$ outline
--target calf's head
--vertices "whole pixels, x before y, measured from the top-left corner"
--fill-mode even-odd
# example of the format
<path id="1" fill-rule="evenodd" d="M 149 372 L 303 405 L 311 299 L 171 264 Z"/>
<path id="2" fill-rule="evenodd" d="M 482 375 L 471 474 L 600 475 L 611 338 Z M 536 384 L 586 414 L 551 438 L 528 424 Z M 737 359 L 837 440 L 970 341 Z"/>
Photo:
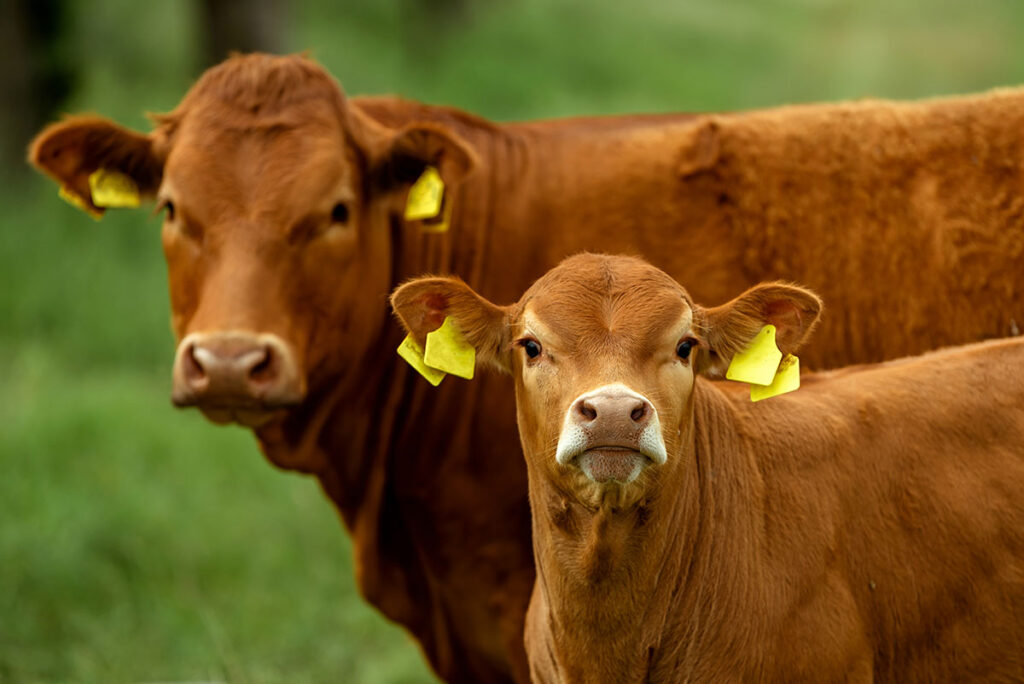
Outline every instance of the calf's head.
<path id="1" fill-rule="evenodd" d="M 420 343 L 449 316 L 477 352 L 478 361 L 511 373 L 515 379 L 519 428 L 529 470 L 588 506 L 609 500 L 620 506 L 635 502 L 665 473 L 680 466 L 679 455 L 692 425 L 695 375 L 722 377 L 734 353 L 746 347 L 766 323 L 776 325 L 778 345 L 783 352 L 794 352 L 817 321 L 822 303 L 811 291 L 776 282 L 756 286 L 725 305 L 708 309 L 695 304 L 684 289 L 663 272 L 636 258 L 584 254 L 569 258 L 537 281 L 516 304 L 501 307 L 487 301 L 454 278 L 422 278 L 403 285 L 392 295 L 392 305 L 404 325 Z"/>
<path id="2" fill-rule="evenodd" d="M 428 164 L 437 167 L 448 188 L 454 188 L 474 164 L 474 154 L 454 133 L 433 123 L 412 123 L 397 131 L 380 125 L 347 100 L 336 83 L 321 67 L 303 57 L 237 56 L 206 72 L 172 113 L 155 117 L 156 129 L 144 135 L 97 117 L 72 117 L 43 130 L 30 146 L 30 161 L 95 210 L 90 198 L 89 175 L 100 169 L 126 174 L 164 213 L 162 240 L 168 266 L 173 328 L 177 338 L 172 397 L 177 406 L 198 405 L 210 419 L 260 425 L 303 400 L 313 382 L 354 367 L 372 347 L 387 320 L 386 297 L 393 284 L 392 231 L 401 226 L 405 192 Z"/>

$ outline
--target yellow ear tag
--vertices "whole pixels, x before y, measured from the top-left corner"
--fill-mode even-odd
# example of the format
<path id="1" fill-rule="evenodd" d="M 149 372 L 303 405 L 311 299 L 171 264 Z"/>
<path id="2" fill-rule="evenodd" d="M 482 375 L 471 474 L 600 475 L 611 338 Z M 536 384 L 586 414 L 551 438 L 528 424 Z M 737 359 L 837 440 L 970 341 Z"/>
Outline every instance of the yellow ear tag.
<path id="1" fill-rule="evenodd" d="M 446 373 L 426 365 L 423 358 L 424 353 L 422 348 L 410 334 L 405 338 L 397 349 L 397 353 L 404 359 L 428 381 L 436 387 L 444 378 Z"/>
<path id="2" fill-rule="evenodd" d="M 427 166 L 421 175 L 409 190 L 405 212 L 405 219 L 419 220 L 436 217 L 441 209 L 444 190 L 444 184 L 437 169 L 432 166 Z"/>
<path id="3" fill-rule="evenodd" d="M 140 200 L 138 187 L 134 180 L 128 176 L 117 171 L 106 169 L 99 169 L 91 174 L 88 179 L 93 202 L 97 207 L 128 208 L 134 208 L 140 206 Z"/>
<path id="4" fill-rule="evenodd" d="M 442 214 L 439 221 L 435 222 L 428 219 L 423 221 L 421 225 L 421 233 L 434 233 L 436 234 L 443 233 L 448 231 L 452 214 L 452 206 L 451 195 L 444 197 Z"/>
<path id="5" fill-rule="evenodd" d="M 767 386 L 751 385 L 751 401 L 755 402 L 782 394 L 794 391 L 800 387 L 799 360 L 795 355 L 789 354 L 782 361 L 772 383 Z"/>
<path id="6" fill-rule="evenodd" d="M 764 326 L 750 343 L 747 348 L 734 356 L 726 373 L 727 379 L 767 386 L 772 384 L 777 369 L 782 358 L 782 354 L 776 344 L 775 339 L 776 327 L 770 324 Z"/>
<path id="7" fill-rule="evenodd" d="M 475 361 L 475 348 L 469 344 L 455 326 L 451 318 L 447 316 L 441 326 L 436 330 L 427 334 L 424 357 L 424 362 L 431 367 L 468 379 L 472 379 L 474 375 Z"/>
<path id="8" fill-rule="evenodd" d="M 86 213 L 94 219 L 98 221 L 102 218 L 103 214 L 92 207 L 75 192 L 66 186 L 60 186 L 58 193 L 59 197 L 79 209 Z"/>

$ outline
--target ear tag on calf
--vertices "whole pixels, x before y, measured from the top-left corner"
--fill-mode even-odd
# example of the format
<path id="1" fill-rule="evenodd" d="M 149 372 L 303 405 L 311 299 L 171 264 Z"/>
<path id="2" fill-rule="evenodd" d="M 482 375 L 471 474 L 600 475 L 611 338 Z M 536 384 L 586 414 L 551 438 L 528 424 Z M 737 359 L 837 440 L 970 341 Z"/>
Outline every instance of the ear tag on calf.
<path id="1" fill-rule="evenodd" d="M 427 334 L 424 357 L 425 363 L 431 367 L 468 379 L 472 379 L 474 375 L 475 361 L 475 348 L 469 344 L 455 326 L 451 318 L 447 316 L 441 326 L 436 330 Z"/>
<path id="2" fill-rule="evenodd" d="M 794 391 L 800 387 L 799 358 L 789 353 L 781 362 L 771 384 L 767 386 L 751 385 L 751 401 L 755 402 L 782 394 Z"/>
<path id="3" fill-rule="evenodd" d="M 424 361 L 424 350 L 415 340 L 410 333 L 402 342 L 397 350 L 398 354 L 404 359 L 428 381 L 436 387 L 444 378 L 447 373 L 428 366 Z"/>
<path id="4" fill-rule="evenodd" d="M 776 330 L 775 326 L 769 324 L 764 326 L 750 343 L 746 349 L 739 353 L 734 355 L 726 374 L 727 379 L 745 382 L 764 386 L 771 385 L 783 355 L 776 345 L 775 336 Z"/>
<path id="5" fill-rule="evenodd" d="M 66 186 L 60 186 L 58 193 L 59 197 L 79 209 L 86 213 L 94 219 L 98 221 L 102 218 L 103 214 L 92 207 L 73 190 Z"/>
<path id="6" fill-rule="evenodd" d="M 444 184 L 437 169 L 432 166 L 427 166 L 421 175 L 409 190 L 405 212 L 405 218 L 411 220 L 421 220 L 435 217 L 440 213 L 444 191 Z"/>
<path id="7" fill-rule="evenodd" d="M 140 206 L 140 199 L 138 187 L 134 180 L 128 176 L 117 171 L 106 169 L 99 169 L 91 174 L 88 179 L 93 203 L 98 207 L 123 208 L 134 208 Z"/>

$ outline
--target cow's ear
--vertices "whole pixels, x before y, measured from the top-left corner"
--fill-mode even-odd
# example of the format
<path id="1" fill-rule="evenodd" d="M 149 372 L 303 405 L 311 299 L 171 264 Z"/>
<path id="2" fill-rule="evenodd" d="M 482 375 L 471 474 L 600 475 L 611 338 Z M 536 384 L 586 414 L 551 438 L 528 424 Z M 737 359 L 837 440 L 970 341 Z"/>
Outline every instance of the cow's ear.
<path id="1" fill-rule="evenodd" d="M 819 297 L 807 289 L 784 283 L 763 283 L 752 288 L 733 300 L 723 305 L 706 309 L 696 306 L 694 320 L 706 351 L 698 356 L 697 371 L 712 377 L 723 377 L 734 354 L 746 348 L 765 325 L 772 324 L 776 329 L 776 343 L 783 354 L 794 353 L 806 340 L 819 319 L 823 304 Z"/>
<path id="2" fill-rule="evenodd" d="M 713 119 L 705 118 L 699 120 L 684 132 L 682 145 L 677 170 L 680 176 L 684 178 L 712 168 L 718 161 L 720 154 L 720 136 L 719 125 Z"/>
<path id="3" fill-rule="evenodd" d="M 412 121 L 399 128 L 393 128 L 378 119 L 354 101 L 350 101 L 344 111 L 346 129 L 370 166 L 371 174 L 382 187 L 409 186 L 419 178 L 427 166 L 436 167 L 446 187 L 456 187 L 479 166 L 479 159 L 471 144 L 450 127 L 440 122 L 428 121 Z"/>
<path id="4" fill-rule="evenodd" d="M 421 122 L 411 124 L 399 130 L 392 140 L 388 154 L 390 164 L 401 180 L 415 181 L 427 166 L 436 167 L 446 187 L 455 187 L 478 166 L 478 157 L 466 141 L 443 125 L 429 122 Z"/>
<path id="5" fill-rule="evenodd" d="M 425 344 L 426 335 L 440 327 L 446 318 L 451 318 L 456 328 L 476 351 L 477 364 L 495 367 L 506 372 L 510 372 L 511 360 L 507 308 L 495 305 L 479 295 L 457 277 L 423 277 L 408 282 L 396 289 L 391 297 L 392 308 L 403 326 L 421 346 Z"/>
<path id="6" fill-rule="evenodd" d="M 35 137 L 30 145 L 28 159 L 33 165 L 76 194 L 96 210 L 102 213 L 103 209 L 92 204 L 88 177 L 99 168 L 117 171 L 133 179 L 142 196 L 153 196 L 159 187 L 163 172 L 163 160 L 155 151 L 152 137 L 131 130 L 105 119 L 89 116 L 75 116 L 47 127 Z"/>

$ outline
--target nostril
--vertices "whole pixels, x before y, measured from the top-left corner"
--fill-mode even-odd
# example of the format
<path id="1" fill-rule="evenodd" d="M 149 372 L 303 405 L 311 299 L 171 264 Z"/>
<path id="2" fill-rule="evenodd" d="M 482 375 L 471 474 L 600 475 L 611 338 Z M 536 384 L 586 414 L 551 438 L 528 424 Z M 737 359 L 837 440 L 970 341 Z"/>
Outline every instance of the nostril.
<path id="1" fill-rule="evenodd" d="M 206 369 L 196 354 L 196 345 L 190 344 L 182 355 L 183 374 L 186 380 L 190 383 L 196 383 L 206 378 Z"/>
<path id="2" fill-rule="evenodd" d="M 578 401 L 576 405 L 577 412 L 587 421 L 594 421 L 597 417 L 597 411 L 595 407 L 585 400 L 583 401 Z"/>
<path id="3" fill-rule="evenodd" d="M 249 377 L 253 380 L 268 380 L 273 374 L 273 352 L 271 347 L 265 346 L 260 352 L 259 356 L 253 355 L 253 362 L 249 371 Z"/>
<path id="4" fill-rule="evenodd" d="M 646 404 L 641 402 L 631 411 L 631 419 L 635 422 L 642 422 L 648 413 Z"/>

